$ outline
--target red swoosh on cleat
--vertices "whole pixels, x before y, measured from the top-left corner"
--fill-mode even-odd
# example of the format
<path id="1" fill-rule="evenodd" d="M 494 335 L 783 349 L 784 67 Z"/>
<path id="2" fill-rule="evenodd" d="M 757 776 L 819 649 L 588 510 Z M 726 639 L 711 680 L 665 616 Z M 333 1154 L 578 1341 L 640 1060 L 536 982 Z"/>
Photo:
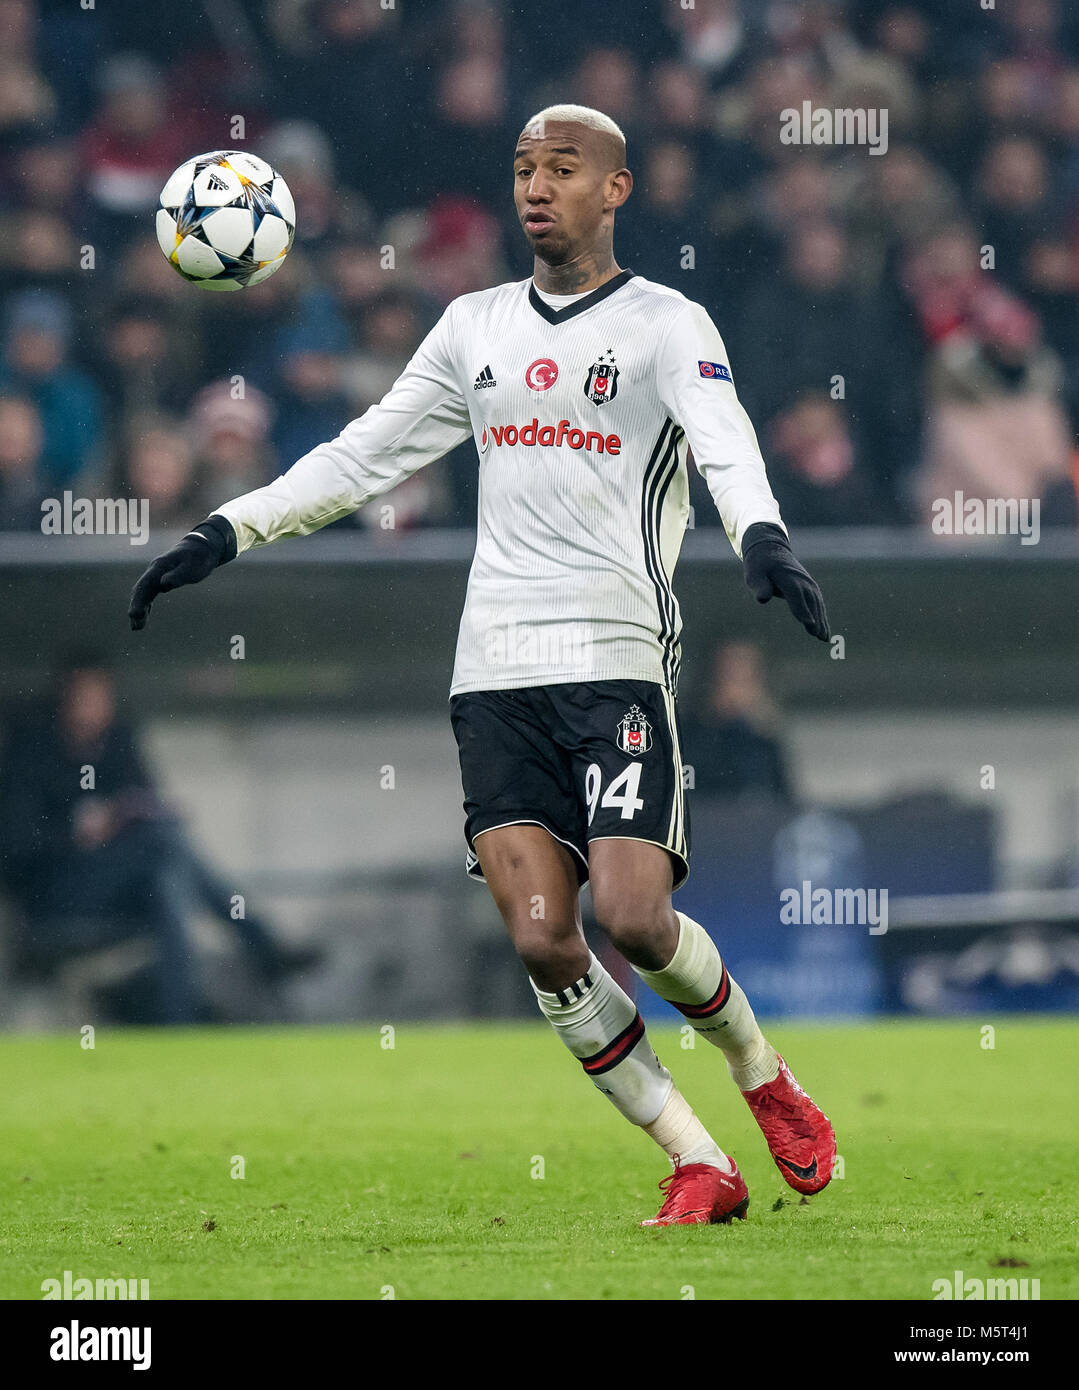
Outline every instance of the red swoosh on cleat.
<path id="1" fill-rule="evenodd" d="M 818 1168 L 816 1155 L 814 1155 L 812 1163 L 805 1167 L 800 1167 L 780 1156 L 776 1156 L 776 1162 L 781 1164 L 788 1169 L 798 1178 L 805 1181 L 812 1181 L 817 1175 Z"/>

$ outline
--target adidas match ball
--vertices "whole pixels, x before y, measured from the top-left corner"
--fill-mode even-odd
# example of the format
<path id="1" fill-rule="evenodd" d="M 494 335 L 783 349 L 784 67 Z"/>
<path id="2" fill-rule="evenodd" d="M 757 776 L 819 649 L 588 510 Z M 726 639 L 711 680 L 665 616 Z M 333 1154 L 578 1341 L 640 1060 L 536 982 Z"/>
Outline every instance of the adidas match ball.
<path id="1" fill-rule="evenodd" d="M 160 195 L 156 219 L 157 239 L 164 255 L 183 278 L 209 291 L 232 291 L 260 283 L 278 270 L 294 240 L 295 206 L 285 180 L 265 161 L 243 151 L 215 151 L 189 159 L 169 177 Z"/>

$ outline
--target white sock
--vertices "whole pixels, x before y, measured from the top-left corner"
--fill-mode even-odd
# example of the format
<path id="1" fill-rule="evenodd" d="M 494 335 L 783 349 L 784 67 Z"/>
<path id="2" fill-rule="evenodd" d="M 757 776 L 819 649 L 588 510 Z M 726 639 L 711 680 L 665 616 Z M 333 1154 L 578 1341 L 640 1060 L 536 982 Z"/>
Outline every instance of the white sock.
<path id="1" fill-rule="evenodd" d="M 629 1120 L 644 1129 L 672 1158 L 682 1163 L 709 1162 L 730 1173 L 729 1162 L 673 1084 L 669 1071 L 659 1062 L 646 1035 L 642 1018 L 631 1000 L 592 953 L 587 974 L 563 990 L 547 993 L 530 981 L 542 1012 L 596 1085 Z"/>
<path id="2" fill-rule="evenodd" d="M 666 1152 L 675 1166 L 703 1163 L 718 1167 L 725 1173 L 733 1172 L 733 1164 L 714 1141 L 681 1093 L 672 1085 L 669 1097 L 657 1119 L 643 1128 Z"/>
<path id="3" fill-rule="evenodd" d="M 570 1052 L 577 1057 L 596 1087 L 605 1093 L 626 1118 L 641 1126 L 653 1122 L 662 1110 L 673 1083 L 669 1072 L 658 1060 L 647 1037 L 644 1024 L 634 1004 L 592 953 L 587 973 L 563 990 L 552 992 L 542 991 L 531 981 L 540 1008 Z"/>
<path id="4" fill-rule="evenodd" d="M 778 1076 L 778 1055 L 762 1034 L 744 992 L 728 973 L 713 941 L 701 925 L 679 912 L 680 933 L 676 950 L 668 966 L 658 971 L 634 970 L 658 994 L 681 1011 L 699 1034 L 723 1051 L 731 1077 L 743 1092 L 754 1089 Z"/>

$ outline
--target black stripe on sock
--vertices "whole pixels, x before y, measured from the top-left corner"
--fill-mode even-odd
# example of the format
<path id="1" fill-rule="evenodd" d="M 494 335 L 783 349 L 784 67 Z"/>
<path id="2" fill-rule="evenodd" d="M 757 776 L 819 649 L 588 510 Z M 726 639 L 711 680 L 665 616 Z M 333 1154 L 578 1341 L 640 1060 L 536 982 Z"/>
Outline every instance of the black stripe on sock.
<path id="1" fill-rule="evenodd" d="M 685 1004 L 672 1001 L 675 1007 L 688 1018 L 697 1019 L 712 1017 L 724 1008 L 729 999 L 730 991 L 730 981 L 725 966 L 723 966 L 720 984 L 713 996 L 708 1000 L 700 1004 L 694 1005 Z"/>
<path id="2" fill-rule="evenodd" d="M 591 1076 L 601 1075 L 617 1066 L 637 1044 L 645 1034 L 645 1027 L 639 1011 L 628 1026 L 598 1052 L 587 1058 L 580 1059 L 584 1070 Z"/>
<path id="3" fill-rule="evenodd" d="M 587 971 L 578 981 L 573 982 L 563 990 L 559 989 L 554 991 L 559 1004 L 566 1007 L 576 1000 L 583 998 L 586 990 L 593 988 L 593 981 Z M 575 998 L 570 999 L 570 990 Z"/>

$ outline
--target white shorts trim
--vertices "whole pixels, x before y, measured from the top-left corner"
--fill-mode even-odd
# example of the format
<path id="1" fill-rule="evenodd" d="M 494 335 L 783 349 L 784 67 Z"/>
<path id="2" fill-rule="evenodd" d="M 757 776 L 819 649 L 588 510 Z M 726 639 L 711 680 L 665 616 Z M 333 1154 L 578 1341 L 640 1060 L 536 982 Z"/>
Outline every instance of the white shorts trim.
<path id="1" fill-rule="evenodd" d="M 526 824 L 536 825 L 543 829 L 557 842 L 565 846 L 583 863 L 587 879 L 588 867 L 588 860 L 573 843 L 556 834 L 546 823 L 534 818 L 523 818 L 500 823 L 478 832 L 472 837 L 473 844 L 483 835 L 495 830 L 513 825 Z M 470 845 L 466 853 L 466 873 L 476 881 L 487 883 L 479 867 L 479 859 Z"/>
<path id="2" fill-rule="evenodd" d="M 672 886 L 672 892 L 683 886 L 688 879 L 690 870 L 688 856 L 681 850 L 674 846 L 666 844 L 641 836 L 623 836 L 609 835 L 590 837 L 590 844 L 604 840 L 623 840 L 654 845 L 679 859 L 685 867 L 685 874 L 681 881 Z"/>

